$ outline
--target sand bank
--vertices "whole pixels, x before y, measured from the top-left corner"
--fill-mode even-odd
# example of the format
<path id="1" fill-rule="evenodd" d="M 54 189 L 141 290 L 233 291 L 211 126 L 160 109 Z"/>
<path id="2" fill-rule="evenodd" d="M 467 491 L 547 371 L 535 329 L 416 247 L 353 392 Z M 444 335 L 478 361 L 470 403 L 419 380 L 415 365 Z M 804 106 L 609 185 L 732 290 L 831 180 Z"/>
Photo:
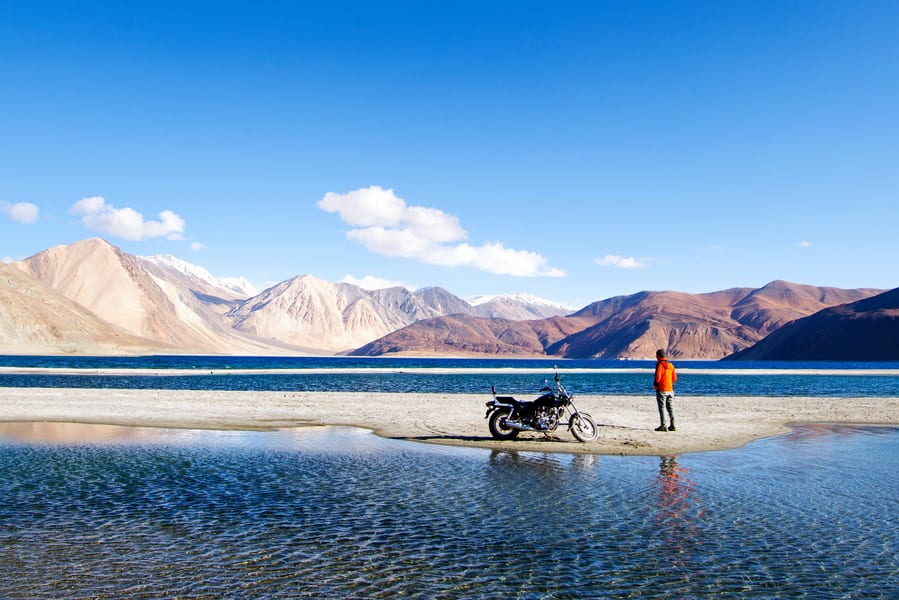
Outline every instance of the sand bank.
<path id="1" fill-rule="evenodd" d="M 546 452 L 658 455 L 733 448 L 759 438 L 785 432 L 792 423 L 832 423 L 870 425 L 899 425 L 899 398 L 714 397 L 681 397 L 676 399 L 677 432 L 653 432 L 658 420 L 654 396 L 577 396 L 578 408 L 591 414 L 600 426 L 600 438 L 596 443 L 580 444 L 563 427 L 549 438 L 540 434 L 524 433 L 515 442 L 497 442 L 490 437 L 484 417 L 487 394 L 430 394 L 212 391 L 33 388 L 0 388 L 0 421 L 27 422 L 89 423 L 133 426 L 214 429 L 278 428 L 313 425 L 344 425 L 368 428 L 385 437 L 453 445 Z"/>

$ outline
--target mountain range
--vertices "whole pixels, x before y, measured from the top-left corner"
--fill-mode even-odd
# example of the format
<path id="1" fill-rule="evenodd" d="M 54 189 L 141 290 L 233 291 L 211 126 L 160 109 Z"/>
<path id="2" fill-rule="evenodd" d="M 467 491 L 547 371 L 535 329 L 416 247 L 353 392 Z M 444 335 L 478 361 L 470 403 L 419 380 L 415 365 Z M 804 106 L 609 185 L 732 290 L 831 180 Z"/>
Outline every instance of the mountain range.
<path id="1" fill-rule="evenodd" d="M 759 289 L 737 288 L 704 294 L 647 291 L 601 300 L 576 311 L 529 295 L 510 295 L 464 300 L 437 286 L 413 291 L 400 287 L 371 291 L 351 284 L 328 282 L 309 275 L 299 275 L 258 292 L 245 280 L 215 278 L 207 270 L 168 255 L 145 257 L 130 255 L 102 239 L 93 238 L 48 249 L 22 261 L 0 266 L 0 353 L 150 353 L 287 354 L 553 356 L 572 358 L 648 358 L 659 347 L 667 347 L 672 357 L 717 359 L 743 351 L 792 322 L 836 306 L 858 302 L 883 290 L 829 288 L 775 281 Z"/>
<path id="2" fill-rule="evenodd" d="M 129 255 L 99 237 L 50 248 L 24 260 L 3 266 L 3 273 L 17 273 L 14 286 L 11 277 L 0 281 L 5 297 L 0 346 L 8 352 L 74 352 L 82 346 L 85 352 L 117 350 L 108 338 L 121 340 L 120 353 L 143 352 L 147 349 L 166 352 L 248 354 L 333 354 L 346 352 L 418 320 L 459 312 L 505 318 L 540 317 L 564 313 L 570 309 L 544 300 L 514 295 L 480 299 L 476 306 L 436 286 L 411 292 L 401 287 L 370 291 L 348 283 L 332 283 L 307 275 L 297 276 L 257 293 L 245 279 L 218 279 L 202 268 L 168 255 L 145 257 Z M 38 332 L 55 327 L 45 315 L 33 312 L 34 297 L 78 306 L 96 322 L 104 323 L 108 330 L 100 331 L 93 322 L 85 325 L 86 330 L 97 330 L 97 349 L 87 336 L 55 338 Z M 21 292 L 30 285 L 31 296 Z M 109 338 L 112 331 L 120 334 L 118 338 Z"/>
<path id="3" fill-rule="evenodd" d="M 856 302 L 824 309 L 808 317 L 794 321 L 777 330 L 757 344 L 736 353 L 727 358 L 733 360 L 793 360 L 826 361 L 851 359 L 857 361 L 899 361 L 899 288 Z"/>
<path id="4" fill-rule="evenodd" d="M 692 294 L 670 291 L 657 292 L 649 291 L 598 301 L 566 316 L 524 321 L 480 319 L 462 315 L 453 315 L 420 321 L 372 342 L 354 351 L 354 355 L 381 355 L 390 353 L 485 354 L 532 356 L 541 355 L 568 358 L 652 358 L 657 348 L 667 348 L 671 357 L 717 359 L 749 347 L 789 322 L 812 314 L 824 308 L 871 296 L 879 291 L 867 289 L 847 290 L 774 281 L 759 289 L 739 288 L 704 294 Z"/>

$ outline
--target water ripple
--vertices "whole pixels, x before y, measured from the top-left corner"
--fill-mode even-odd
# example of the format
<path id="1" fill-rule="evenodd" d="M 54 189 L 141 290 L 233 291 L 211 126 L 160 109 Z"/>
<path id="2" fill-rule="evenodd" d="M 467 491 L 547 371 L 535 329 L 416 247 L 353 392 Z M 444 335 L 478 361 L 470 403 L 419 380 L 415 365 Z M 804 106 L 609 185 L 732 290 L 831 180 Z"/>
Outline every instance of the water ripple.
<path id="1" fill-rule="evenodd" d="M 0 444 L 0 578 L 5 598 L 110 598 L 357 597 L 648 598 L 740 595 L 744 597 L 896 597 L 899 592 L 899 544 L 894 533 L 899 485 L 895 472 L 899 435 L 896 429 L 805 429 L 740 450 L 673 457 L 614 457 L 551 455 L 441 448 L 383 440 L 356 430 L 329 428 L 302 435 L 282 432 L 215 435 L 197 431 L 189 444 L 182 440 L 112 445 Z"/>

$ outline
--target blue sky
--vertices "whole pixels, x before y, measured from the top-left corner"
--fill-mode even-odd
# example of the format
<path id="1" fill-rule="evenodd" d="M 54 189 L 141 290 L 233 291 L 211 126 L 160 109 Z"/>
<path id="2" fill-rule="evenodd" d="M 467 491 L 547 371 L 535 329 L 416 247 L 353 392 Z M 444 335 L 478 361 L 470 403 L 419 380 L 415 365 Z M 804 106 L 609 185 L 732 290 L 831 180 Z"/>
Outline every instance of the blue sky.
<path id="1" fill-rule="evenodd" d="M 704 292 L 783 279 L 814 285 L 890 288 L 899 286 L 899 197 L 899 3 L 891 1 L 535 2 L 204 2 L 200 1 L 44 2 L 0 2 L 0 259 L 19 260 L 49 247 L 99 235 L 132 255 L 172 254 L 222 276 L 244 276 L 261 288 L 303 273 L 331 281 L 372 279 L 414 287 L 441 286 L 460 296 L 526 291 L 573 306 L 648 289 Z"/>

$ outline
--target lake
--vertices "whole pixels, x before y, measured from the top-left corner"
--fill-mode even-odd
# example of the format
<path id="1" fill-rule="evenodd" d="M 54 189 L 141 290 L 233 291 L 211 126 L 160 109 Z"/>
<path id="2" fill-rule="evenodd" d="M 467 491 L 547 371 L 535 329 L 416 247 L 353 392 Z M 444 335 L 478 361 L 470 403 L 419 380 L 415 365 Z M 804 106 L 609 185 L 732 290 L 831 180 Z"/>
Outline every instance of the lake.
<path id="1" fill-rule="evenodd" d="M 810 426 L 736 450 L 658 457 L 583 456 L 454 448 L 383 439 L 352 428 L 318 428 L 261 432 L 175 430 L 20 423 L 0 430 L 0 580 L 7 598 L 113 598 L 356 597 L 631 598 L 719 596 L 726 597 L 899 598 L 899 538 L 895 521 L 899 506 L 899 429 Z"/>
<path id="2" fill-rule="evenodd" d="M 734 450 L 655 457 L 551 454 L 443 447 L 385 439 L 351 428 L 310 428 L 263 432 L 177 430 L 41 423 L 0 425 L 0 579 L 4 598 L 233 598 L 237 597 L 610 598 L 724 597 L 899 598 L 899 475 L 899 427 L 808 426 Z M 165 389 L 316 390 L 488 393 L 491 386 L 518 393 L 535 392 L 557 367 L 568 389 L 576 394 L 647 394 L 653 362 L 447 359 L 368 359 L 333 357 L 4 357 L 0 357 L 0 386 Z M 788 363 L 734 363 L 679 361 L 678 395 L 895 397 L 899 384 L 898 364 Z"/>
<path id="3" fill-rule="evenodd" d="M 488 393 L 492 385 L 507 392 L 526 394 L 536 392 L 558 368 L 568 389 L 575 394 L 630 395 L 651 393 L 652 361 L 519 359 L 440 359 L 420 358 L 158 356 L 118 357 L 50 356 L 0 356 L 0 387 L 55 387 L 161 389 L 463 393 Z M 899 388 L 899 363 L 830 363 L 675 361 L 679 375 L 677 387 L 678 395 L 731 396 L 895 397 Z"/>

